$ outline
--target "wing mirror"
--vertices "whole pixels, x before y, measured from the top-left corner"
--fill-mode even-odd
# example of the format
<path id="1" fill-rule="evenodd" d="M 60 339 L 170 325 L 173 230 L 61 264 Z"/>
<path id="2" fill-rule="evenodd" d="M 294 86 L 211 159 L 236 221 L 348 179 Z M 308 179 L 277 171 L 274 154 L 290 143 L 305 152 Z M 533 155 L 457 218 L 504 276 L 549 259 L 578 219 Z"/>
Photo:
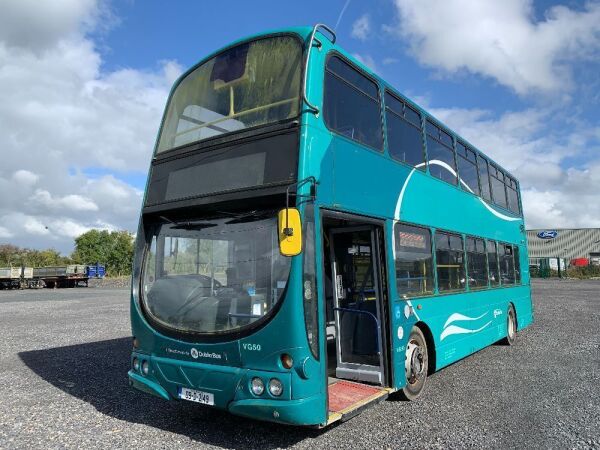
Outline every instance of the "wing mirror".
<path id="1" fill-rule="evenodd" d="M 300 254 L 302 250 L 302 226 L 299 211 L 295 208 L 286 208 L 279 211 L 278 218 L 279 246 L 281 254 L 285 256 L 294 256 Z"/>

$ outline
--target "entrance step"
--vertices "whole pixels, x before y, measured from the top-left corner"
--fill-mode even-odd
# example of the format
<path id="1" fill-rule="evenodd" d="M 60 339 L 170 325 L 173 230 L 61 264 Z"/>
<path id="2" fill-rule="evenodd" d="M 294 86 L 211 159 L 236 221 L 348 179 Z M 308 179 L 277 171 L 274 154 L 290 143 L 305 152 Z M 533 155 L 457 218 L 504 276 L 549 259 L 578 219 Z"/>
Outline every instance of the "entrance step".
<path id="1" fill-rule="evenodd" d="M 340 380 L 328 385 L 328 399 L 329 411 L 328 424 L 340 420 L 346 420 L 357 414 L 365 408 L 387 398 L 392 389 L 373 386 L 343 380 Z"/>

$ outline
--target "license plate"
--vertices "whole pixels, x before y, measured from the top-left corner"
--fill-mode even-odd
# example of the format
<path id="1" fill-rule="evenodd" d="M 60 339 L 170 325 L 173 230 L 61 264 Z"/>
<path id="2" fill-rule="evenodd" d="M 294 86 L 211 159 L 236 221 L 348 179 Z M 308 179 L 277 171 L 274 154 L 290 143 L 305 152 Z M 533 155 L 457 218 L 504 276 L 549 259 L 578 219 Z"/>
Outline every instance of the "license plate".
<path id="1" fill-rule="evenodd" d="M 211 393 L 180 387 L 179 390 L 179 398 L 181 399 L 199 403 L 209 405 L 214 405 L 214 395 Z"/>

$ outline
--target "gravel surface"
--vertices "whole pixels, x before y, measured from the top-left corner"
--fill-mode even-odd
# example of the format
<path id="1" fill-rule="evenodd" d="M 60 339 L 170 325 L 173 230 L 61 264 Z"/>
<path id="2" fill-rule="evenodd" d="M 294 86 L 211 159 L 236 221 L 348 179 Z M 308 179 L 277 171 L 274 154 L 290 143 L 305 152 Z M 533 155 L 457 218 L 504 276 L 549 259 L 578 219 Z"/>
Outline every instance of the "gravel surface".
<path id="1" fill-rule="evenodd" d="M 0 291 L 0 328 L 3 336 L 0 348 L 0 448 L 190 448 L 209 447 L 232 448 L 272 448 L 294 446 L 301 448 L 465 448 L 600 448 L 600 281 L 535 280 L 534 284 L 535 320 L 534 326 L 519 334 L 515 347 L 491 346 L 435 374 L 428 381 L 426 394 L 418 402 L 408 403 L 393 399 L 382 402 L 349 421 L 323 430 L 286 427 L 244 419 L 194 404 L 167 402 L 128 388 L 126 374 L 129 367 L 130 338 L 128 303 L 129 293 L 126 289 L 85 288 L 50 290 Z"/>

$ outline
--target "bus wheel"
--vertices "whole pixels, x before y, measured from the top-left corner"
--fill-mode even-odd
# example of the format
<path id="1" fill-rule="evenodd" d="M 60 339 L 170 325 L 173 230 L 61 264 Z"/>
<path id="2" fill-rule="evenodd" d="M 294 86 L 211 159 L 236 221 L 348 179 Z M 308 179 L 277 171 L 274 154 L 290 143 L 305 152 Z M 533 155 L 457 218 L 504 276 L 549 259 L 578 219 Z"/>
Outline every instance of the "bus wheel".
<path id="1" fill-rule="evenodd" d="M 405 361 L 406 385 L 400 392 L 401 396 L 406 400 L 412 401 L 417 399 L 422 393 L 425 383 L 428 371 L 428 356 L 426 340 L 421 330 L 417 327 L 413 327 L 410 334 L 406 348 Z"/>
<path id="2" fill-rule="evenodd" d="M 516 341 L 517 329 L 517 325 L 516 316 L 513 305 L 511 303 L 508 308 L 507 317 L 507 335 L 503 342 L 506 345 L 513 345 Z"/>

